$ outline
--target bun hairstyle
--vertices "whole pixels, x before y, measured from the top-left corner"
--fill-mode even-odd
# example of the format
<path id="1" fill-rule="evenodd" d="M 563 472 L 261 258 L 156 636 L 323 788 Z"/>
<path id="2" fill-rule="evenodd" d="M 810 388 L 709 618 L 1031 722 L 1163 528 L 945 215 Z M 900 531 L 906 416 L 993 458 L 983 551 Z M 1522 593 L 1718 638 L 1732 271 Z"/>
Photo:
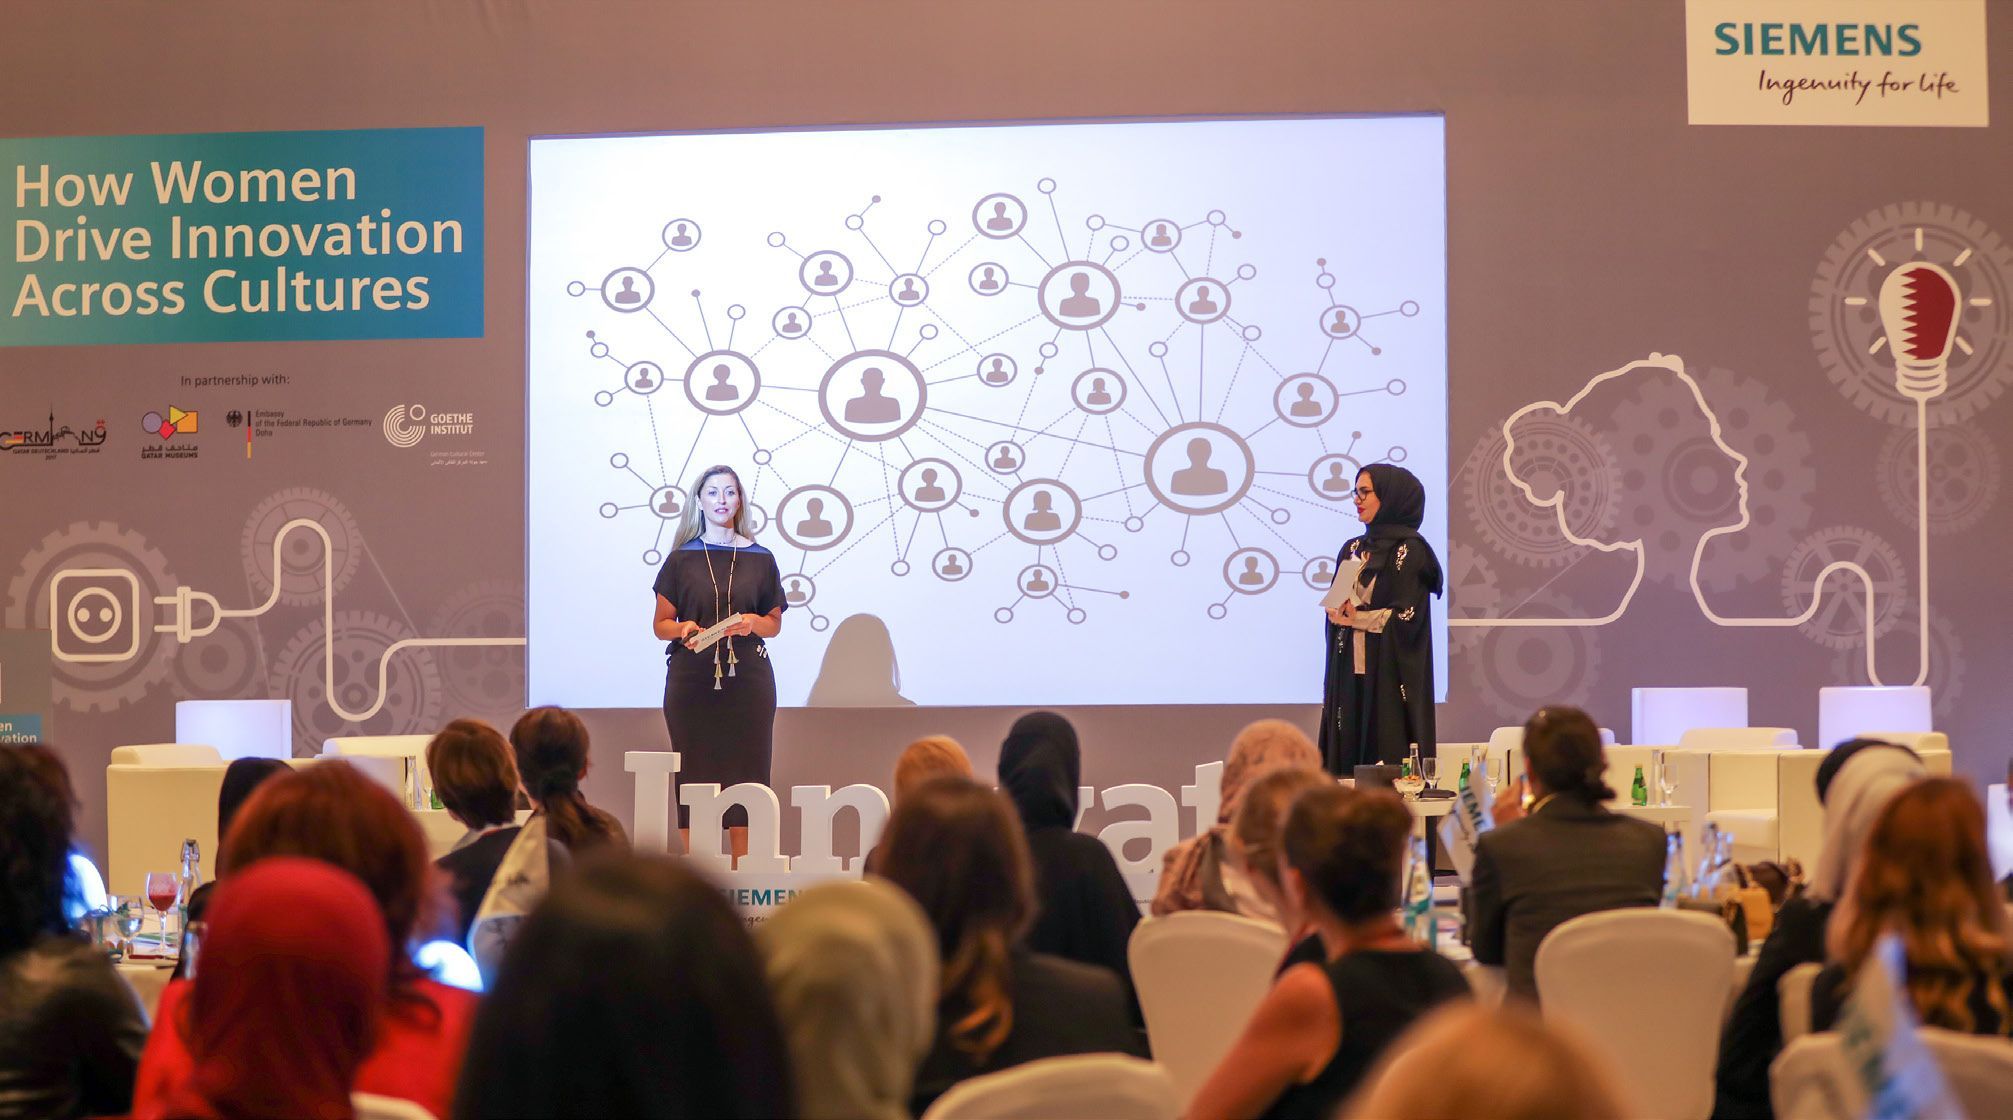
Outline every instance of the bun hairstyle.
<path id="1" fill-rule="evenodd" d="M 585 726 L 575 714 L 563 708 L 548 706 L 527 710 L 512 727 L 509 737 L 519 775 L 529 796 L 547 818 L 548 833 L 574 853 L 619 839 L 604 820 L 594 813 L 577 786 L 587 766 L 589 739 Z"/>
<path id="2" fill-rule="evenodd" d="M 1597 725 L 1587 713 L 1574 707 L 1547 707 L 1536 710 L 1524 726 L 1523 743 L 1528 771 L 1537 777 L 1547 794 L 1571 795 L 1596 804 L 1617 796 L 1605 780 L 1606 760 Z"/>

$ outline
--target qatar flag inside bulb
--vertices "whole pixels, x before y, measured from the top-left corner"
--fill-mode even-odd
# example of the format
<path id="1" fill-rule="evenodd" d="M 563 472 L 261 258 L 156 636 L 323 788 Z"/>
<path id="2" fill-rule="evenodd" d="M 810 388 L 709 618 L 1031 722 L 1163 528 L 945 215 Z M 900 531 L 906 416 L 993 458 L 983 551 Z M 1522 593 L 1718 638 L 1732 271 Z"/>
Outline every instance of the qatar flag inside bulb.
<path id="1" fill-rule="evenodd" d="M 1958 326 L 1959 290 L 1954 276 L 1937 264 L 1917 261 L 1898 267 L 1882 282 L 1878 298 L 1878 311 L 1897 366 L 1897 391 L 1909 399 L 1925 400 L 1942 395 L 1948 388 L 1948 362 Z"/>

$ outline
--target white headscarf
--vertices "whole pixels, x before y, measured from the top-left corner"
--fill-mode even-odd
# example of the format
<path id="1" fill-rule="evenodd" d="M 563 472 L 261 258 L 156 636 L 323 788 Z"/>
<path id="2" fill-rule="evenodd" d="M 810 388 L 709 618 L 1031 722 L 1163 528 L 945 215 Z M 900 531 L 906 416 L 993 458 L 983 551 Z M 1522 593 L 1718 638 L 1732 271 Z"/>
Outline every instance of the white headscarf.
<path id="1" fill-rule="evenodd" d="M 1816 870 L 1808 893 L 1817 900 L 1834 903 L 1842 896 L 1867 834 L 1887 802 L 1905 787 L 1928 776 L 1919 758 L 1906 749 L 1881 745 L 1862 749 L 1846 760 L 1830 784 L 1824 799 L 1824 836 Z"/>
<path id="2" fill-rule="evenodd" d="M 915 1074 L 934 1038 L 939 962 L 935 933 L 920 908 L 904 891 L 879 879 L 814 885 L 786 904 L 757 931 L 770 984 L 792 1057 L 800 1116 L 808 1120 L 893 1120 L 906 1117 Z"/>

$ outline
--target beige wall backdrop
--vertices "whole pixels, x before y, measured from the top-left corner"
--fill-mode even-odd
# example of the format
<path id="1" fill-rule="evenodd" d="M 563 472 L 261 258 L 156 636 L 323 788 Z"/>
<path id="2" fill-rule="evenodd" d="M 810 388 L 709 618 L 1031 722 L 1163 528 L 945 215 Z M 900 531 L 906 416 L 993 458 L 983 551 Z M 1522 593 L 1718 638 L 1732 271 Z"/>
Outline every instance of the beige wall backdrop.
<path id="1" fill-rule="evenodd" d="M 357 566 L 340 602 L 338 639 L 364 649 L 397 632 L 522 634 L 525 157 L 531 135 L 893 122 L 1407 111 L 1444 112 L 1449 170 L 1451 451 L 1451 572 L 1460 614 L 1604 615 L 1628 586 L 1627 564 L 1534 536 L 1529 509 L 1495 501 L 1486 446 L 1510 412 L 1655 352 L 1683 355 L 1753 467 L 1755 525 L 1708 582 L 1716 610 L 1755 617 L 1791 613 L 1813 556 L 1899 561 L 1880 654 L 1883 675 L 1911 679 L 1916 665 L 1915 508 L 1893 449 L 1913 431 L 1876 414 L 1848 373 L 1836 384 L 1811 313 L 1823 270 L 1863 217 L 1894 206 L 1888 225 L 1935 219 L 1977 242 L 1979 267 L 2012 281 L 2013 190 L 2007 179 L 2013 79 L 1999 66 L 1989 129 L 1688 127 L 1682 2 L 1151 2 L 469 3 L 17 2 L 0 14 L 0 134 L 12 137 L 467 125 L 486 129 L 486 336 L 479 340 L 0 349 L 0 428 L 56 410 L 130 420 L 174 394 L 212 419 L 237 406 L 381 417 L 389 402 L 421 398 L 476 412 L 487 466 L 445 482 L 368 431 L 273 442 L 250 461 L 219 452 L 167 469 L 123 455 L 0 462 L 0 574 L 9 578 L 8 626 L 63 548 L 94 540 L 173 581 L 228 589 L 246 584 L 248 526 L 275 509 L 308 510 L 347 531 Z M 1588 516 L 1650 542 L 1649 576 L 1623 619 L 1599 629 L 1457 630 L 1443 739 L 1479 738 L 1545 700 L 1582 702 L 1624 736 L 1632 685 L 1743 684 L 1752 689 L 1752 721 L 1815 733 L 1818 687 L 1860 681 L 1853 626 L 1732 631 L 1704 619 L 1682 575 L 1710 491 L 1667 408 L 1649 395 L 1617 402 L 1604 425 L 1542 433 L 1597 460 L 1605 482 Z M 1963 771 L 1998 774 L 2008 755 L 2008 525 L 2002 491 L 2010 438 L 2004 308 L 1968 311 L 1965 331 L 2001 342 L 1934 422 L 1930 682 Z M 56 738 L 78 774 L 91 842 L 103 842 L 102 766 L 113 745 L 170 738 L 176 698 L 270 694 L 295 698 L 300 750 L 338 730 L 293 669 L 319 643 L 319 607 L 288 607 L 234 633 L 205 658 L 170 649 L 114 688 L 58 679 Z M 776 784 L 880 780 L 908 737 L 940 730 L 965 738 L 988 765 L 1010 710 L 781 712 Z M 1246 708 L 1079 709 L 1089 784 L 1182 783 L 1257 711 Z M 524 691 L 521 657 L 433 657 L 369 731 L 428 730 L 456 714 L 511 718 Z M 628 815 L 620 751 L 665 744 L 652 694 L 631 710 L 594 713 L 597 768 L 588 792 Z M 285 388 L 187 394 L 184 375 L 287 372 Z M 1991 25 L 1991 60 L 2013 58 L 2013 28 Z M 1313 621 L 1305 633 L 1254 635 L 1320 652 Z M 1124 650 L 1083 651 L 1082 672 Z"/>

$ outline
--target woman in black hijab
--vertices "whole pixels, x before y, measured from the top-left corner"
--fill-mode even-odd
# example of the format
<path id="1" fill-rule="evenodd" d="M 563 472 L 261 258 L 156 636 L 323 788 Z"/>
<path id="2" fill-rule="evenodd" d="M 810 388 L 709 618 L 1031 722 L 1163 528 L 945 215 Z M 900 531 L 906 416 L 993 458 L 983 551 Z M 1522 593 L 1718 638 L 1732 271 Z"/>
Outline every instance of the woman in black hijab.
<path id="1" fill-rule="evenodd" d="M 1073 726 L 1060 715 L 1046 711 L 1030 713 L 1017 720 L 1001 748 L 998 770 L 999 786 L 1015 806 L 1025 830 L 1036 879 L 1037 917 L 1025 941 L 1028 949 L 1110 969 L 1125 982 L 1129 998 L 1132 994 L 1126 946 L 1140 918 L 1139 908 L 1110 851 L 1097 838 L 1075 831 L 1081 753 Z"/>
<path id="2" fill-rule="evenodd" d="M 1418 744 L 1422 758 L 1432 756 L 1436 748 L 1430 596 L 1443 593 L 1443 572 L 1436 554 L 1418 531 L 1425 512 L 1425 491 L 1416 477 L 1402 467 L 1380 462 L 1366 467 L 1357 475 L 1354 501 L 1367 532 L 1343 545 L 1337 564 L 1360 558 L 1364 563 L 1356 582 L 1364 605 L 1328 609 L 1324 698 L 1319 741 L 1326 767 L 1346 777 L 1358 763 L 1399 763 L 1407 757 L 1409 744 Z"/>

